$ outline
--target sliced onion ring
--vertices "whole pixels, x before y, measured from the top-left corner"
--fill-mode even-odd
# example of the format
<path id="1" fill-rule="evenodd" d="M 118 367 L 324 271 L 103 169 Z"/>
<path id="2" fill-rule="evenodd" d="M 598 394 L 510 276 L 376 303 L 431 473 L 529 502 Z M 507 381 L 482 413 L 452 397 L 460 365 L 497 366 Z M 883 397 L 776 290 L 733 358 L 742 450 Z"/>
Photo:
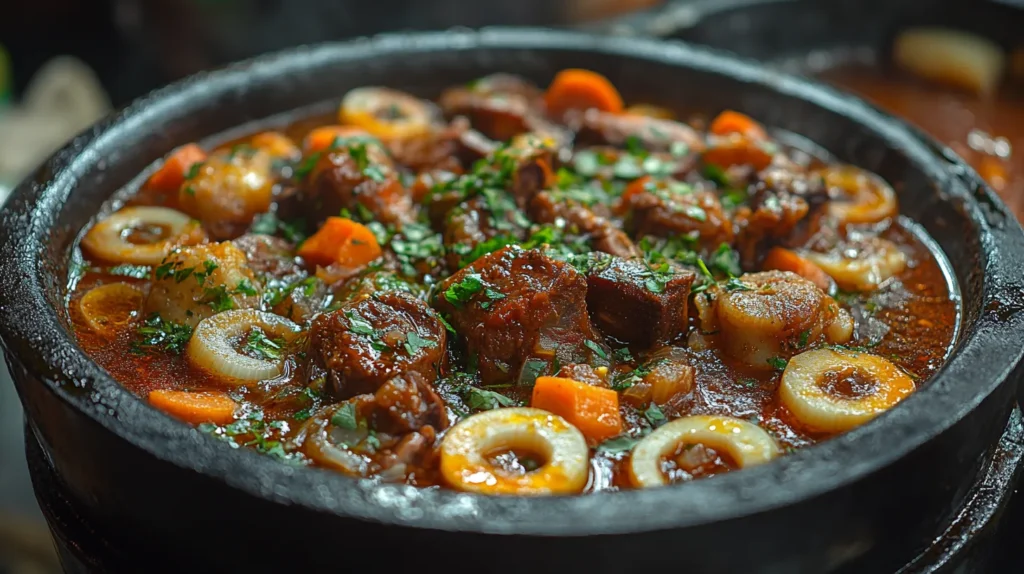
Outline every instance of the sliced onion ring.
<path id="1" fill-rule="evenodd" d="M 304 454 L 317 463 L 351 476 L 364 477 L 369 475 L 371 461 L 368 457 L 343 446 L 346 440 L 355 444 L 366 437 L 366 431 L 358 429 L 351 430 L 339 429 L 331 424 L 330 420 L 337 411 L 352 401 L 326 407 L 310 419 L 299 431 L 296 440 L 301 443 Z M 336 444 L 336 434 L 341 434 L 342 444 Z"/>
<path id="2" fill-rule="evenodd" d="M 132 322 L 138 315 L 143 303 L 143 295 L 141 289 L 126 283 L 118 282 L 98 286 L 88 291 L 79 301 L 79 308 L 86 324 L 94 331 L 103 335 L 110 335 L 116 333 Z"/>
<path id="3" fill-rule="evenodd" d="M 819 349 L 796 355 L 787 363 L 779 389 L 780 400 L 800 422 L 815 431 L 835 433 L 845 431 L 865 423 L 893 406 L 911 394 L 916 388 L 912 379 L 889 361 L 875 355 L 860 352 Z M 846 398 L 832 395 L 822 387 L 822 379 L 826 373 L 839 371 L 845 369 L 855 369 L 875 385 L 871 393 L 857 398 Z"/>
<path id="4" fill-rule="evenodd" d="M 299 326 L 285 318 L 274 314 L 252 309 L 236 309 L 222 312 L 202 320 L 197 326 L 186 350 L 189 361 L 196 367 L 206 371 L 228 384 L 239 385 L 271 379 L 282 373 L 282 361 L 255 358 L 241 353 L 238 348 L 254 327 L 258 327 L 270 338 L 282 338 L 287 343 L 292 341 L 300 331 Z"/>
<path id="5" fill-rule="evenodd" d="M 447 432 L 441 444 L 441 473 L 450 486 L 456 489 L 484 494 L 509 495 L 539 495 L 580 493 L 586 485 L 589 475 L 589 450 L 585 439 L 581 432 L 561 417 L 539 409 L 518 407 L 491 410 L 475 414 L 461 421 Z M 534 471 L 514 475 L 494 467 L 487 459 L 488 455 L 503 449 L 522 449 L 537 453 L 545 463 Z"/>
<path id="6" fill-rule="evenodd" d="M 702 444 L 717 450 L 726 452 L 738 466 L 742 468 L 766 462 L 778 456 L 779 449 L 774 439 L 760 427 L 744 420 L 722 416 L 697 415 L 677 419 L 663 425 L 639 442 L 632 451 L 629 468 L 631 480 L 635 486 L 643 488 L 666 485 L 669 481 L 661 469 L 662 459 L 670 455 L 682 444 Z"/>
<path id="7" fill-rule="evenodd" d="M 83 238 L 81 243 L 84 249 L 93 256 L 111 262 L 154 266 L 159 264 L 173 248 L 183 245 L 197 244 L 205 238 L 199 223 L 183 213 L 170 208 L 149 206 L 139 206 L 125 208 L 96 223 Z M 130 242 L 125 237 L 128 231 L 146 226 L 157 227 L 163 231 L 159 240 L 149 244 L 138 244 Z"/>

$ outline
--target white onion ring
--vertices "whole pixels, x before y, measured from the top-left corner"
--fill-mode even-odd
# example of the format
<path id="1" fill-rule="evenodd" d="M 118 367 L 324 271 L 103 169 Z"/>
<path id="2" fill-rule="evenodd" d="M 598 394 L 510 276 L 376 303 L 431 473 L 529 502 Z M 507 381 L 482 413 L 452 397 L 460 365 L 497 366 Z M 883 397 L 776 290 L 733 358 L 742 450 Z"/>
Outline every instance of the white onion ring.
<path id="1" fill-rule="evenodd" d="M 96 223 L 82 239 L 81 245 L 92 256 L 111 262 L 153 266 L 158 265 L 175 247 L 200 243 L 204 238 L 204 234 L 199 223 L 183 213 L 170 208 L 150 206 L 140 206 L 125 208 Z M 124 235 L 126 231 L 146 225 L 159 226 L 168 230 L 161 240 L 148 244 L 135 244 L 127 241 Z"/>
<path id="2" fill-rule="evenodd" d="M 914 392 L 916 386 L 910 377 L 886 359 L 868 353 L 819 349 L 800 354 L 790 360 L 783 374 L 779 390 L 781 401 L 800 422 L 815 431 L 835 433 L 846 431 L 870 420 L 893 406 Z M 854 368 L 870 379 L 876 385 L 868 395 L 857 398 L 843 398 L 829 393 L 821 386 L 821 378 L 828 372 Z"/>
<path id="3" fill-rule="evenodd" d="M 258 327 L 271 338 L 281 338 L 290 343 L 301 330 L 290 320 L 274 314 L 251 309 L 236 309 L 222 312 L 202 320 L 197 326 L 186 350 L 189 361 L 196 367 L 206 371 L 228 384 L 239 385 L 271 379 L 282 373 L 282 361 L 253 358 L 241 353 L 237 348 L 253 327 Z"/>
<path id="4" fill-rule="evenodd" d="M 722 416 L 697 415 L 676 419 L 658 428 L 638 443 L 632 451 L 629 468 L 631 480 L 635 486 L 643 488 L 666 485 L 668 480 L 661 469 L 662 459 L 670 455 L 682 444 L 702 444 L 717 450 L 726 452 L 738 466 L 742 468 L 766 462 L 779 455 L 779 449 L 774 439 L 760 427 L 744 420 Z"/>
<path id="5" fill-rule="evenodd" d="M 441 472 L 446 481 L 456 489 L 484 494 L 521 495 L 572 494 L 581 492 L 586 485 L 589 475 L 589 450 L 585 439 L 581 432 L 561 417 L 539 409 L 519 407 L 496 409 L 475 414 L 461 421 L 447 432 L 441 444 Z M 512 475 L 495 468 L 486 457 L 499 449 L 527 449 L 542 456 L 546 462 L 538 469 L 522 474 Z"/>

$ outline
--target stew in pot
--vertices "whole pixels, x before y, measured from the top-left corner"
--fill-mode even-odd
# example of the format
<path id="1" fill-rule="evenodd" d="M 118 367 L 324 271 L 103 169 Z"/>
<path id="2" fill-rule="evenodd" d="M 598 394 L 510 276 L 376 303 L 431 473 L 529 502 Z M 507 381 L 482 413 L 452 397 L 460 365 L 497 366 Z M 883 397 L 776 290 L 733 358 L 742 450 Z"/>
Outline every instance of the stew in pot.
<path id="1" fill-rule="evenodd" d="M 862 424 L 902 401 L 939 367 L 954 336 L 958 307 L 936 257 L 900 210 L 891 184 L 874 174 L 780 145 L 766 128 L 744 114 L 726 110 L 709 121 L 678 121 L 670 110 L 625 103 L 608 79 L 587 70 L 564 70 L 545 90 L 513 75 L 497 74 L 445 91 L 435 103 L 384 87 L 363 87 L 345 94 L 336 117 L 314 118 L 214 146 L 187 145 L 174 150 L 120 209 L 100 216 L 81 238 L 81 264 L 72 277 L 68 308 L 80 345 L 115 378 L 155 407 L 235 447 L 250 447 L 287 464 L 319 466 L 352 476 L 491 494 L 542 495 L 643 488 L 698 479 L 755 465 Z"/>

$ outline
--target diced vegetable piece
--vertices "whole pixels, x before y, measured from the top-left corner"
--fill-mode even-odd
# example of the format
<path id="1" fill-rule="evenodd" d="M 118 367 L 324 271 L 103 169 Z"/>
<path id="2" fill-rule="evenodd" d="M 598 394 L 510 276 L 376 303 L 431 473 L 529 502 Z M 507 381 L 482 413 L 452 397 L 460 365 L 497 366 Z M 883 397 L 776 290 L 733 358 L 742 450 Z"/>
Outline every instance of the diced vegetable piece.
<path id="1" fill-rule="evenodd" d="M 648 383 L 644 382 L 640 382 L 632 385 L 623 392 L 622 397 L 623 401 L 636 407 L 640 407 L 649 403 L 652 395 L 652 386 Z"/>
<path id="2" fill-rule="evenodd" d="M 148 400 L 154 407 L 181 420 L 194 424 L 206 423 L 225 424 L 232 422 L 238 405 L 233 399 L 223 392 L 196 392 L 165 390 L 154 390 L 149 393 Z"/>
<path id="3" fill-rule="evenodd" d="M 367 264 L 380 256 L 382 251 L 373 232 L 362 224 L 347 218 L 337 217 L 329 217 L 319 231 L 305 241 L 297 253 L 307 261 L 322 266 L 326 266 L 336 263 L 351 267 Z"/>
<path id="4" fill-rule="evenodd" d="M 197 145 L 190 143 L 174 150 L 167 158 L 159 170 L 151 176 L 147 184 L 151 188 L 170 193 L 178 191 L 185 179 L 186 175 L 192 168 L 194 164 L 204 161 L 208 155 Z"/>
<path id="5" fill-rule="evenodd" d="M 531 406 L 554 413 L 564 418 L 579 429 L 592 443 L 598 443 L 622 433 L 623 422 L 619 410 L 618 394 L 613 390 L 592 386 L 567 378 L 546 376 L 537 378 L 532 395 Z"/>
<path id="6" fill-rule="evenodd" d="M 745 114 L 730 110 L 725 110 L 718 115 L 712 123 L 709 131 L 716 135 L 726 135 L 734 133 L 740 134 L 752 139 L 762 140 L 767 139 L 767 134 L 762 126 L 757 122 Z"/>
<path id="7" fill-rule="evenodd" d="M 764 270 L 771 270 L 790 271 L 812 282 L 825 293 L 829 293 L 835 291 L 835 284 L 832 278 L 816 264 L 790 250 L 776 246 L 769 250 L 762 265 Z"/>
<path id="8" fill-rule="evenodd" d="M 545 102 L 549 113 L 558 116 L 569 110 L 575 109 L 579 110 L 594 109 L 614 113 L 620 113 L 623 109 L 623 102 L 620 94 L 608 79 L 602 75 L 592 71 L 580 69 L 567 69 L 562 71 L 556 76 L 545 94 Z"/>
<path id="9" fill-rule="evenodd" d="M 303 141 L 303 149 L 306 154 L 310 154 L 323 151 L 329 148 L 338 138 L 367 137 L 373 137 L 366 131 L 361 128 L 352 126 L 329 125 L 315 128 L 308 133 Z"/>

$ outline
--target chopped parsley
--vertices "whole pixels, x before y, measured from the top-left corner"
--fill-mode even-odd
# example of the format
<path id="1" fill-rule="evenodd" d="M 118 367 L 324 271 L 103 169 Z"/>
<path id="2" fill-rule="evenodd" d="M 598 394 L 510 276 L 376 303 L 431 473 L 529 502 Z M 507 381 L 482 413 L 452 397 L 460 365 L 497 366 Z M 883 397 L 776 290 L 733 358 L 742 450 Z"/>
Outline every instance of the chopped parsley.
<path id="1" fill-rule="evenodd" d="M 355 430 L 359 427 L 359 422 L 355 403 L 351 402 L 347 402 L 340 405 L 330 419 L 330 423 L 337 427 L 348 430 Z"/>
<path id="2" fill-rule="evenodd" d="M 196 428 L 201 432 L 207 433 L 234 446 L 251 446 L 259 453 L 268 455 L 291 464 L 304 464 L 305 460 L 301 453 L 289 452 L 285 449 L 285 443 L 281 440 L 288 429 L 288 423 L 284 421 L 265 422 L 262 410 L 256 409 L 246 413 L 245 417 L 227 425 L 221 426 L 210 423 L 201 424 Z"/>
<path id="3" fill-rule="evenodd" d="M 258 293 L 251 283 L 249 279 L 242 279 L 231 293 L 234 294 L 239 294 L 247 296 L 254 296 L 258 295 Z"/>
<path id="4" fill-rule="evenodd" d="M 720 167 L 714 164 L 706 164 L 703 169 L 702 173 L 705 178 L 714 183 L 720 188 L 728 187 L 729 181 L 726 172 Z"/>
<path id="5" fill-rule="evenodd" d="M 391 348 L 382 341 L 379 335 L 370 322 L 352 310 L 347 310 L 345 316 L 349 322 L 349 329 L 352 333 L 369 338 L 370 346 L 375 350 L 380 352 L 392 350 Z"/>
<path id="6" fill-rule="evenodd" d="M 317 284 L 320 280 L 314 276 L 300 279 L 287 284 L 272 286 L 265 290 L 263 299 L 268 306 L 273 307 L 277 305 L 286 299 L 295 291 L 301 289 L 302 294 L 307 297 L 311 297 L 315 292 Z"/>
<path id="7" fill-rule="evenodd" d="M 154 273 L 156 280 L 161 280 L 169 278 L 173 278 L 175 282 L 180 283 L 190 277 L 196 268 L 192 267 L 178 268 L 182 265 L 180 261 L 166 261 L 156 268 Z"/>
<path id="8" fill-rule="evenodd" d="M 203 286 L 206 280 L 219 266 L 216 262 L 209 260 L 203 261 L 203 269 L 200 271 L 195 271 L 194 276 L 199 285 Z"/>
<path id="9" fill-rule="evenodd" d="M 405 350 L 410 356 L 414 355 L 421 350 L 425 348 L 433 348 L 437 346 L 436 342 L 432 340 L 423 338 L 413 331 L 407 333 L 405 344 L 403 344 Z"/>
<path id="10" fill-rule="evenodd" d="M 613 351 L 613 356 L 617 361 L 624 362 L 632 362 L 634 359 L 628 347 L 623 347 Z"/>
<path id="11" fill-rule="evenodd" d="M 138 338 L 132 345 L 132 352 L 136 354 L 143 354 L 148 351 L 158 349 L 168 351 L 175 354 L 180 354 L 184 349 L 192 335 L 192 327 L 186 324 L 163 320 L 156 312 L 145 319 L 143 323 L 138 329 Z"/>
<path id="12" fill-rule="evenodd" d="M 809 329 L 802 331 L 799 335 L 798 344 L 798 348 L 803 348 L 807 346 L 810 335 L 810 330 Z"/>
<path id="13" fill-rule="evenodd" d="M 722 243 L 714 253 L 708 260 L 708 265 L 712 268 L 729 277 L 735 277 L 742 274 L 742 270 L 739 263 L 739 254 L 726 243 Z"/>
<path id="14" fill-rule="evenodd" d="M 281 359 L 284 340 L 279 338 L 271 339 L 259 328 L 253 328 L 247 337 L 243 349 L 248 355 L 261 359 L 271 361 L 276 361 Z"/>
<path id="15" fill-rule="evenodd" d="M 497 392 L 467 385 L 461 388 L 461 393 L 468 407 L 474 410 L 492 410 L 497 408 L 518 406 L 518 402 L 513 399 Z"/>
<path id="16" fill-rule="evenodd" d="M 753 288 L 746 284 L 742 282 L 739 278 L 735 277 L 730 277 L 724 284 L 724 288 L 728 291 L 753 291 Z"/>
<path id="17" fill-rule="evenodd" d="M 445 299 L 454 306 L 459 307 L 469 302 L 475 294 L 483 290 L 484 286 L 483 280 L 479 274 L 473 273 L 464 276 L 460 281 L 452 283 L 443 293 Z"/>
<path id="18" fill-rule="evenodd" d="M 644 416 L 653 427 L 658 427 L 666 421 L 666 417 L 656 403 L 652 402 L 644 412 Z"/>
<path id="19" fill-rule="evenodd" d="M 599 452 L 614 454 L 618 454 L 631 451 L 636 444 L 642 439 L 633 437 L 622 435 L 608 440 L 598 445 L 596 449 Z"/>
<path id="20" fill-rule="evenodd" d="M 584 345 L 593 351 L 596 355 L 602 359 L 607 360 L 608 356 L 604 349 L 601 348 L 599 344 L 591 340 L 588 339 L 584 341 Z"/>
<path id="21" fill-rule="evenodd" d="M 204 289 L 204 296 L 202 302 L 206 304 L 216 313 L 234 309 L 235 305 L 227 289 L 223 284 L 218 286 Z"/>
<path id="22" fill-rule="evenodd" d="M 201 170 L 204 165 L 204 162 L 194 162 L 190 167 L 188 171 L 186 172 L 185 177 L 186 180 L 190 180 L 198 176 Z"/>
<path id="23" fill-rule="evenodd" d="M 620 391 L 627 389 L 638 383 L 642 382 L 643 378 L 650 374 L 656 367 L 666 362 L 668 359 L 656 359 L 645 364 L 629 372 L 619 374 L 614 377 L 611 387 L 613 390 Z"/>
<path id="24" fill-rule="evenodd" d="M 529 386 L 534 384 L 537 378 L 541 376 L 548 368 L 548 363 L 541 359 L 531 358 L 524 362 L 519 379 L 519 382 Z"/>
<path id="25" fill-rule="evenodd" d="M 785 358 L 779 357 L 770 357 L 767 361 L 770 366 L 775 369 L 781 371 L 786 369 L 788 362 Z"/>

